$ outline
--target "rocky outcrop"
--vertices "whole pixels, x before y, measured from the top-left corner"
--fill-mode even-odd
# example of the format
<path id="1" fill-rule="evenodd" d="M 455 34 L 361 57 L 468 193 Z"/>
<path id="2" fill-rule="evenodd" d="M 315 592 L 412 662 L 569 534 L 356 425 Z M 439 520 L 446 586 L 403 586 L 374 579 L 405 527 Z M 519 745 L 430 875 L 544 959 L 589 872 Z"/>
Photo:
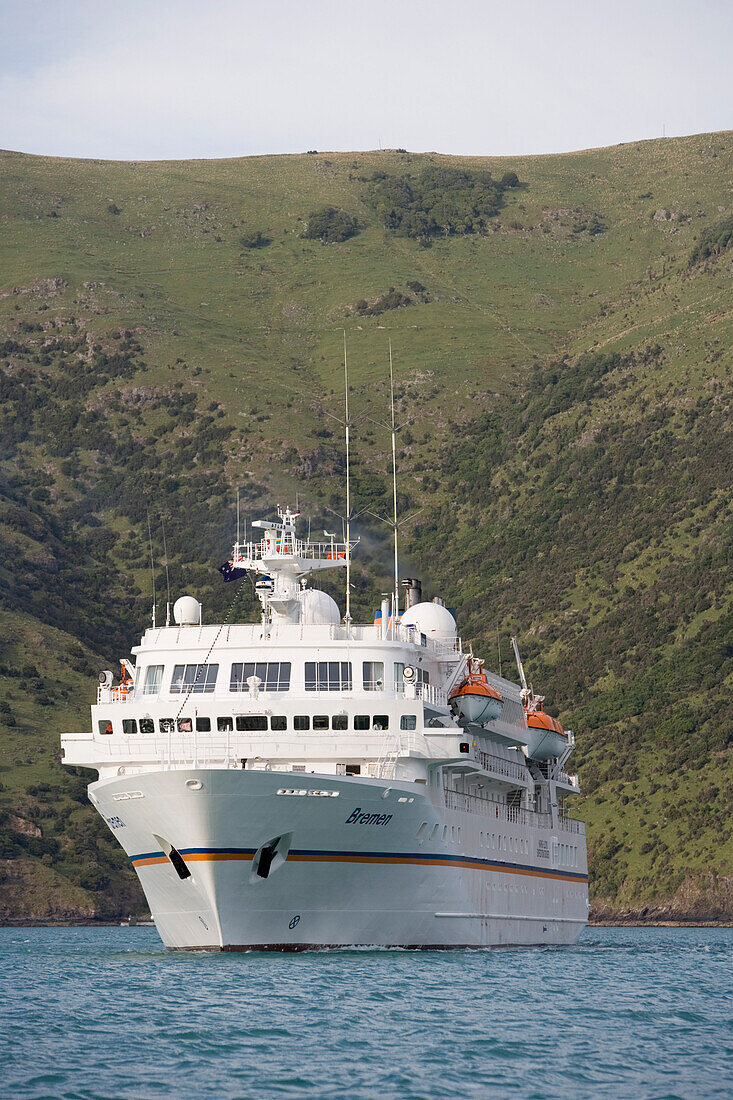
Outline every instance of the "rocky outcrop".
<path id="1" fill-rule="evenodd" d="M 603 924 L 733 924 L 733 877 L 709 872 L 689 873 L 672 898 L 665 902 L 656 901 L 636 906 L 620 907 L 601 901 L 591 906 L 590 923 Z"/>

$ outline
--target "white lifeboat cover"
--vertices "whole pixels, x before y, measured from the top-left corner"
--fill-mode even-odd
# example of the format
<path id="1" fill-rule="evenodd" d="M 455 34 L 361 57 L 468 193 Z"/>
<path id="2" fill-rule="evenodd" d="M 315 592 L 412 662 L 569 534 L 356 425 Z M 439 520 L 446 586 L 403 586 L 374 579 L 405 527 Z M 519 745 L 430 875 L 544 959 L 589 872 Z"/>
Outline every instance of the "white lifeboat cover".
<path id="1" fill-rule="evenodd" d="M 325 592 L 315 589 L 306 589 L 301 592 L 301 599 L 302 613 L 301 620 L 304 625 L 339 625 L 341 618 L 340 609 L 335 601 Z"/>
<path id="2" fill-rule="evenodd" d="M 415 627 L 428 637 L 449 644 L 453 644 L 457 636 L 457 626 L 455 618 L 449 610 L 443 605 L 430 602 L 421 602 L 408 608 L 401 617 L 401 625 Z"/>

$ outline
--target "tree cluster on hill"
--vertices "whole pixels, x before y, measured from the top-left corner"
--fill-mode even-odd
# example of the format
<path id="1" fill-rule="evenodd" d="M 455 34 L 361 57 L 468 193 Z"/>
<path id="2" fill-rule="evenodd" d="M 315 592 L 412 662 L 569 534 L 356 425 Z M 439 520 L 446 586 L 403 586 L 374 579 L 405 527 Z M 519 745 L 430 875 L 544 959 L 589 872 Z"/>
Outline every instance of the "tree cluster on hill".
<path id="1" fill-rule="evenodd" d="M 310 213 L 307 219 L 306 226 L 302 234 L 304 239 L 319 240 L 325 243 L 341 243 L 354 236 L 358 233 L 359 227 L 357 219 L 348 213 L 333 206 L 330 206 Z"/>
<path id="2" fill-rule="evenodd" d="M 710 257 L 721 253 L 733 245 L 733 216 L 727 216 L 702 231 L 698 240 L 690 255 L 690 263 L 693 264 Z"/>
<path id="3" fill-rule="evenodd" d="M 520 186 L 515 172 L 508 172 L 498 181 L 488 172 L 438 165 L 427 165 L 419 174 L 395 176 L 379 173 L 372 178 L 367 197 L 385 228 L 399 235 L 421 239 L 452 235 L 485 232 L 489 219 L 499 213 L 506 190 Z"/>

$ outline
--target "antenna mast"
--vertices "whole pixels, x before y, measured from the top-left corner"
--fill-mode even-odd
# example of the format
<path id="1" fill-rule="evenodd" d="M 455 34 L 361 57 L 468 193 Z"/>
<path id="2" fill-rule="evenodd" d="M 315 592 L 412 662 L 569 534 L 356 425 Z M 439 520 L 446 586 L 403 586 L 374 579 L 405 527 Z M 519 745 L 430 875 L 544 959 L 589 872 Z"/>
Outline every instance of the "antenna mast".
<path id="1" fill-rule="evenodd" d="M 393 515 L 394 537 L 394 576 L 393 629 L 399 615 L 399 575 L 398 552 L 398 523 L 397 500 L 396 455 L 396 436 L 394 398 L 393 371 L 392 349 L 390 337 L 389 345 L 390 389 L 391 419 L 392 462 L 393 470 Z"/>
<path id="2" fill-rule="evenodd" d="M 166 626 L 170 626 L 170 588 L 169 567 L 167 553 L 167 545 L 165 531 L 164 516 L 161 512 L 161 519 L 166 575 L 167 598 L 166 611 Z"/>
<path id="3" fill-rule="evenodd" d="M 146 512 L 149 538 L 150 561 L 152 585 L 152 624 L 154 630 L 156 626 L 156 600 L 155 577 L 154 566 L 153 549 L 150 516 L 149 512 Z"/>
<path id="4" fill-rule="evenodd" d="M 346 471 L 346 584 L 345 621 L 348 634 L 351 626 L 350 599 L 350 521 L 351 515 L 350 492 L 350 431 L 348 377 L 346 332 L 344 329 L 344 365 L 345 387 L 345 449 Z"/>

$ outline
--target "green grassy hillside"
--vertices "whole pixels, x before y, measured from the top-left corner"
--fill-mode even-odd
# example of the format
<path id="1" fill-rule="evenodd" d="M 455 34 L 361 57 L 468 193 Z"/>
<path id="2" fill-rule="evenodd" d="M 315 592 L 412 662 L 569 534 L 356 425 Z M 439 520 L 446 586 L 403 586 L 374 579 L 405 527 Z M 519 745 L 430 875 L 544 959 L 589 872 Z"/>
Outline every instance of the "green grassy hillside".
<path id="1" fill-rule="evenodd" d="M 83 798 L 84 780 L 59 766 L 58 733 L 85 726 L 97 669 L 126 654 L 149 617 L 148 518 L 154 535 L 158 597 L 164 592 L 163 521 L 174 596 L 186 589 L 202 597 L 209 619 L 225 612 L 232 594 L 214 572 L 232 541 L 235 486 L 249 515 L 296 495 L 315 526 L 330 526 L 343 507 L 340 429 L 343 331 L 347 334 L 353 389 L 356 509 L 388 510 L 386 374 L 391 338 L 397 383 L 402 509 L 422 511 L 402 535 L 407 563 L 457 608 L 461 632 L 495 663 L 497 628 L 507 662 L 509 634 L 519 633 L 533 681 L 577 736 L 596 903 L 635 909 L 665 905 L 691 914 L 703 888 L 706 910 L 722 912 L 733 861 L 731 818 L 731 336 L 733 326 L 732 133 L 633 144 L 569 155 L 500 160 L 384 152 L 168 163 L 110 163 L 0 154 L 0 587 L 0 919 L 124 913 L 140 904 L 133 874 Z M 386 528 L 365 512 L 356 525 L 366 547 L 355 576 L 357 612 L 367 618 L 390 568 Z"/>

